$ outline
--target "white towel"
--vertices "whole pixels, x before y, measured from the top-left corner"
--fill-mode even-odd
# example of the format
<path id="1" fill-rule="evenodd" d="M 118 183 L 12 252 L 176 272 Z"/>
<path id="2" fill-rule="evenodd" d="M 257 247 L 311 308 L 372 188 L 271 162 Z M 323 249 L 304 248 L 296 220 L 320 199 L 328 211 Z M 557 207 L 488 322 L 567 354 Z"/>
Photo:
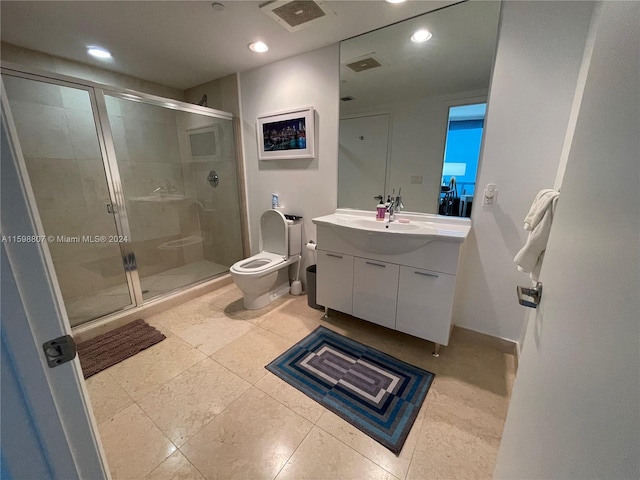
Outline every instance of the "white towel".
<path id="1" fill-rule="evenodd" d="M 521 272 L 529 273 L 533 281 L 538 280 L 547 243 L 559 194 L 560 193 L 553 190 L 547 189 L 539 192 L 534 201 L 529 212 L 525 217 L 524 228 L 530 232 L 524 247 L 515 256 L 514 261 Z"/>
<path id="2" fill-rule="evenodd" d="M 550 189 L 542 189 L 537 195 L 529 211 L 524 220 L 524 229 L 529 231 L 533 230 L 542 219 L 552 201 L 559 196 L 557 191 Z"/>

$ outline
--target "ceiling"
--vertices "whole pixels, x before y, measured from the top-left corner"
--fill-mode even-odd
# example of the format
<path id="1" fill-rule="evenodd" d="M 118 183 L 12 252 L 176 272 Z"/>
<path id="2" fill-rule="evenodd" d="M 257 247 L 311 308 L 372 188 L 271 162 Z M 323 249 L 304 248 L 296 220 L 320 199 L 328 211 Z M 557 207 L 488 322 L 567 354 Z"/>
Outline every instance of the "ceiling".
<path id="1" fill-rule="evenodd" d="M 453 96 L 461 93 L 488 89 L 492 69 L 500 7 L 499 2 L 473 0 L 414 18 L 346 41 L 341 43 L 341 97 L 350 96 L 355 100 L 341 103 L 342 111 L 361 111 L 364 107 L 417 99 L 427 96 Z M 372 52 L 382 66 L 356 73 L 345 65 Z M 414 43 L 409 40 L 414 32 L 425 28 L 434 35 L 428 42 Z"/>
<path id="2" fill-rule="evenodd" d="M 459 0 L 414 0 L 399 4 L 390 4 L 381 0 L 335 1 L 324 2 L 336 14 L 327 16 L 296 33 L 289 32 L 258 8 L 266 2 L 235 0 L 221 1 L 225 8 L 221 11 L 213 10 L 211 1 L 16 1 L 1 0 L 0 5 L 1 38 L 3 42 L 93 65 L 176 88 L 185 89 L 237 72 L 241 72 L 285 58 L 333 44 L 345 39 L 455 3 Z M 86 45 L 99 45 L 111 51 L 113 59 L 107 62 L 96 60 L 86 54 Z M 247 44 L 260 39 L 269 45 L 268 53 L 260 54 L 249 51 Z"/>

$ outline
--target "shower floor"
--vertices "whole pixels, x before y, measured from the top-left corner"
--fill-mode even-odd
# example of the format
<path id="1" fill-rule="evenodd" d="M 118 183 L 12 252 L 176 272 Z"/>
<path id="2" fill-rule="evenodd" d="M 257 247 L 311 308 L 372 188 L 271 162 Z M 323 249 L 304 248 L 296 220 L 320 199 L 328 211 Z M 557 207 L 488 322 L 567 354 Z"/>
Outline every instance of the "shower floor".
<path id="1" fill-rule="evenodd" d="M 200 260 L 191 263 L 140 279 L 143 292 L 143 298 L 146 300 L 183 286 L 192 284 L 228 271 L 230 267 L 205 260 Z M 97 291 L 91 295 L 77 297 L 65 303 L 66 310 L 72 327 L 79 325 L 85 322 L 114 312 L 132 303 L 130 298 L 128 286 L 124 284 Z"/>

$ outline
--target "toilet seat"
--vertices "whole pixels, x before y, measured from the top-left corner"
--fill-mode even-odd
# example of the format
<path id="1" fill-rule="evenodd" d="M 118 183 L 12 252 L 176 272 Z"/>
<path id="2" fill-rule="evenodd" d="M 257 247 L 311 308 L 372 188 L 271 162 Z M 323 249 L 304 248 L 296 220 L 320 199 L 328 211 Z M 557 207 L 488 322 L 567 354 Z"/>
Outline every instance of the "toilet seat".
<path id="1" fill-rule="evenodd" d="M 235 273 L 249 275 L 261 273 L 284 262 L 285 260 L 282 255 L 263 251 L 236 264 L 231 267 L 231 271 Z"/>

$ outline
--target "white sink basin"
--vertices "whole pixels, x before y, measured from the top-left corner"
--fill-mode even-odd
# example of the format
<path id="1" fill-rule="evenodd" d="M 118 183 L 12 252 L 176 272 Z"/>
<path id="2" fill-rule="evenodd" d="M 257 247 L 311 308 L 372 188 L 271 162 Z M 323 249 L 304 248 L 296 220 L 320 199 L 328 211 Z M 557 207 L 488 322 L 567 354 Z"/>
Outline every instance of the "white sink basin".
<path id="1" fill-rule="evenodd" d="M 424 228 L 416 223 L 405 223 L 382 221 L 378 221 L 374 219 L 362 218 L 356 218 L 350 221 L 354 228 L 359 228 L 391 232 L 413 232 L 417 233 Z"/>
<path id="2" fill-rule="evenodd" d="M 442 241 L 456 243 L 462 243 L 466 238 L 472 225 L 468 218 L 444 217 L 436 215 L 403 212 L 397 217 L 409 220 L 409 223 L 382 221 L 376 221 L 374 212 L 346 209 L 337 209 L 336 213 L 312 219 L 313 223 L 319 226 L 328 227 L 335 231 L 342 239 L 364 251 L 375 253 L 395 255 L 409 252 L 416 250 L 433 241 Z"/>

